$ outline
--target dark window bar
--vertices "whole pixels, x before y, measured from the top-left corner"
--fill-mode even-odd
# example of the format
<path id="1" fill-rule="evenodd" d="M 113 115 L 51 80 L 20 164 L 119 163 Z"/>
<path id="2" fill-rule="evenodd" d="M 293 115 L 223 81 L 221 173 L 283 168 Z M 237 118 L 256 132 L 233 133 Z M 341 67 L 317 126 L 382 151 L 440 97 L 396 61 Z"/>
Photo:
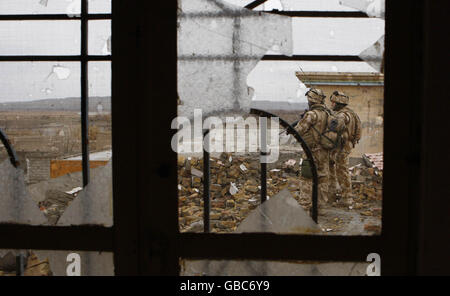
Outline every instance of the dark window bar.
<path id="1" fill-rule="evenodd" d="M 384 250 L 383 245 L 383 239 L 379 236 L 354 236 L 310 235 L 283 235 L 272 233 L 226 233 L 220 234 L 180 233 L 178 237 L 176 244 L 183 247 L 177 249 L 181 258 L 190 259 L 205 259 L 212 260 L 217 259 L 240 260 L 297 260 L 355 262 L 361 262 L 366 260 L 367 255 L 377 250 Z M 278 251 L 281 244 L 283 251 Z"/>
<path id="2" fill-rule="evenodd" d="M 266 55 L 261 58 L 261 60 L 284 61 L 328 61 L 351 62 L 360 62 L 364 61 L 359 56 L 351 55 L 294 55 L 290 56 L 278 55 Z M 192 56 L 188 55 L 178 56 L 178 60 L 185 61 L 249 61 L 253 61 L 258 57 L 251 55 L 198 55 Z"/>
<path id="3" fill-rule="evenodd" d="M 283 15 L 294 17 L 342 17 L 361 18 L 361 17 L 365 18 L 370 17 L 366 13 L 358 11 L 300 11 L 283 11 L 274 10 L 270 11 L 263 11 L 267 12 Z M 249 9 L 253 9 L 267 2 L 267 0 L 256 0 L 246 5 L 245 8 Z"/>
<path id="4" fill-rule="evenodd" d="M 16 256 L 16 276 L 23 276 L 24 273 L 24 269 L 25 265 L 26 265 L 24 256 L 21 254 L 20 254 Z"/>
<path id="5" fill-rule="evenodd" d="M 253 9 L 259 6 L 260 5 L 264 4 L 267 0 L 256 0 L 246 5 L 245 8 L 249 9 Z"/>
<path id="6" fill-rule="evenodd" d="M 204 131 L 204 139 L 207 138 L 206 142 L 207 148 L 203 147 L 203 182 L 204 188 L 203 192 L 204 198 L 204 232 L 209 234 L 210 230 L 210 153 L 208 152 L 209 148 L 209 130 Z"/>
<path id="7" fill-rule="evenodd" d="M 37 55 L 39 56 L 32 55 L 14 56 L 10 56 L 4 55 L 6 56 L 0 56 L 0 62 L 58 62 L 79 62 L 84 60 L 87 61 L 112 61 L 112 55 L 84 55 L 86 56 L 79 55 L 57 56 L 51 55 L 45 56 Z"/>
<path id="8" fill-rule="evenodd" d="M 88 61 L 86 58 L 88 55 L 88 21 L 86 17 L 88 13 L 88 0 L 82 0 L 81 7 L 81 58 L 82 56 L 81 65 L 81 129 L 82 153 L 83 187 L 86 187 L 88 185 L 90 177 L 89 162 L 89 118 L 88 114 L 89 110 L 89 95 L 88 72 Z"/>
<path id="9" fill-rule="evenodd" d="M 362 12 L 330 11 L 283 11 L 274 10 L 270 11 L 232 11 L 210 12 L 192 12 L 180 13 L 178 17 L 183 18 L 238 18 L 245 18 L 249 17 L 251 18 L 260 16 L 262 13 L 282 15 L 292 17 L 305 17 L 328 18 L 369 18 L 369 16 Z"/>
<path id="10" fill-rule="evenodd" d="M 293 17 L 307 17 L 328 18 L 369 18 L 369 17 L 366 13 L 358 11 L 282 11 L 275 10 L 271 11 L 264 11 L 270 13 L 275 14 Z"/>
<path id="11" fill-rule="evenodd" d="M 284 61 L 327 61 L 350 62 L 362 62 L 365 61 L 358 56 L 352 55 L 294 55 L 290 56 L 278 55 L 264 55 L 261 60 Z"/>
<path id="12" fill-rule="evenodd" d="M 89 251 L 110 252 L 114 250 L 114 228 L 92 225 L 72 226 L 68 227 L 56 226 L 48 226 L 46 225 L 38 226 L 15 224 L 0 224 L 0 236 L 9 239 L 1 239 L 1 249 L 21 249 L 44 250 L 70 250 Z"/>
<path id="13" fill-rule="evenodd" d="M 81 15 L 56 14 L 28 14 L 24 15 L 0 15 L 0 21 L 23 21 L 44 20 L 78 20 L 78 21 L 82 19 Z M 89 14 L 82 18 L 90 20 L 105 20 L 112 19 L 112 14 Z"/>
<path id="14" fill-rule="evenodd" d="M 19 166 L 19 162 L 16 153 L 11 144 L 10 141 L 5 133 L 0 129 L 0 139 L 4 146 L 7 152 L 10 159 L 11 164 L 16 168 Z"/>
<path id="15" fill-rule="evenodd" d="M 260 191 L 261 197 L 261 204 L 265 202 L 267 199 L 267 163 L 265 160 L 266 156 L 269 155 L 267 147 L 267 117 L 262 117 L 259 121 L 260 127 L 259 125 L 260 135 L 260 163 L 261 177 L 260 181 L 261 185 L 261 193 Z"/>

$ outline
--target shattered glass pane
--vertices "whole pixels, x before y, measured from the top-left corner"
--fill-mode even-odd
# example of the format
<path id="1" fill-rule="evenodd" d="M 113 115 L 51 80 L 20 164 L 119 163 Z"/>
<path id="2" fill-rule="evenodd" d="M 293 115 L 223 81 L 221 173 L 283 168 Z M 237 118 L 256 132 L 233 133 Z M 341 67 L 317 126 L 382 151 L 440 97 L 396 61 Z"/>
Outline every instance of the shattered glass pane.
<path id="1" fill-rule="evenodd" d="M 379 19 L 359 18 L 293 18 L 293 34 L 294 54 L 299 55 L 359 55 L 365 49 L 371 45 L 384 35 L 385 30 L 384 21 Z M 362 29 L 365 34 L 360 34 Z"/>
<path id="2" fill-rule="evenodd" d="M 384 52 L 385 48 L 384 43 L 385 36 L 383 35 L 382 37 L 371 46 L 362 52 L 358 55 L 377 71 L 379 72 L 383 72 L 383 66 L 384 60 L 383 62 Z"/>
<path id="3" fill-rule="evenodd" d="M 9 137 L 11 144 L 19 159 L 20 166 L 16 169 L 8 168 L 1 172 L 6 175 L 3 180 L 1 192 L 11 192 L 0 195 L 0 200 L 8 206 L 2 207 L 3 212 L 1 222 L 11 222 L 31 224 L 55 224 L 61 213 L 78 193 L 73 189 L 81 186 L 81 174 L 64 174 L 59 168 L 55 166 L 55 162 L 81 152 L 80 93 L 80 64 L 75 62 L 3 62 L 0 68 L 0 74 L 3 78 L 0 83 L 3 91 L 0 95 L 0 128 Z M 8 164 L 6 151 L 1 146 L 0 151 L 0 157 L 4 166 Z M 7 217 L 18 217 L 13 220 Z M 25 214 L 27 218 L 20 218 Z"/>
<path id="4" fill-rule="evenodd" d="M 103 165 L 93 169 L 91 163 L 91 178 L 90 182 L 65 211 L 58 222 L 57 226 L 97 224 L 109 227 L 113 225 L 112 190 L 112 163 L 110 160 L 107 165 Z"/>
<path id="5" fill-rule="evenodd" d="M 80 21 L 4 21 L 0 23 L 0 40 L 2 40 L 2 45 L 0 48 L 0 55 L 80 55 Z"/>
<path id="6" fill-rule="evenodd" d="M 8 160 L 4 160 L 0 165 L 0 190 L 1 194 L 0 199 L 0 223 L 12 223 L 36 225 L 46 224 L 46 220 L 43 214 L 39 210 L 37 205 L 29 196 L 25 186 L 25 177 L 22 170 L 14 168 Z"/>
<path id="7" fill-rule="evenodd" d="M 90 173 L 91 177 L 90 182 L 84 190 L 79 192 L 77 197 L 62 215 L 57 225 L 66 225 L 97 224 L 107 226 L 112 226 L 113 222 L 112 213 L 112 147 L 111 136 L 112 132 L 111 125 L 111 62 L 89 62 L 89 102 L 90 106 L 89 119 L 90 124 L 89 129 Z M 68 163 L 81 165 L 82 157 L 80 155 L 61 161 L 61 166 Z"/>
<path id="8" fill-rule="evenodd" d="M 76 62 L 2 62 L 0 69 L 0 86 L 2 90 L 0 94 L 0 111 L 5 111 L 14 109 L 19 110 L 50 110 L 54 109 L 79 111 L 80 105 L 79 101 L 80 93 L 80 87 L 79 83 L 80 75 L 80 64 Z M 44 99 L 57 99 L 55 100 L 42 101 L 38 104 L 33 104 L 32 101 L 38 101 Z M 63 106 L 70 101 L 70 107 Z M 68 99 L 62 103 L 64 98 Z"/>
<path id="9" fill-rule="evenodd" d="M 111 55 L 111 20 L 97 20 L 95 21 L 89 21 L 89 38 L 88 42 L 89 46 L 89 54 L 94 55 Z"/>
<path id="10" fill-rule="evenodd" d="M 247 91 L 246 78 L 248 74 L 255 66 L 261 57 L 273 46 L 277 46 L 280 53 L 287 55 L 292 55 L 292 42 L 291 19 L 287 17 L 254 12 L 231 5 L 219 0 L 211 1 L 196 0 L 192 1 L 180 1 L 178 40 L 178 92 L 182 103 L 179 107 L 178 114 L 184 116 L 193 117 L 194 108 L 201 108 L 204 116 L 221 111 L 232 111 L 248 112 L 251 99 Z"/>
<path id="11" fill-rule="evenodd" d="M 225 0 L 223 1 L 236 6 L 244 7 L 249 4 L 255 1 L 253 0 Z"/>
<path id="12" fill-rule="evenodd" d="M 311 88 L 320 88 L 326 94 L 325 105 L 332 109 L 330 95 L 337 90 L 349 95 L 351 107 L 361 119 L 363 137 L 349 153 L 348 167 L 350 182 L 348 196 L 343 198 L 343 186 L 337 181 L 328 203 L 319 201 L 319 216 L 317 224 L 310 218 L 312 182 L 308 174 L 306 155 L 299 143 L 280 126 L 267 129 L 270 139 L 277 139 L 268 146 L 277 152 L 277 158 L 267 166 L 267 200 L 261 205 L 262 186 L 259 154 L 262 150 L 262 144 L 252 151 L 223 150 L 210 156 L 211 205 L 210 218 L 211 232 L 226 233 L 253 232 L 300 233 L 323 235 L 379 235 L 381 231 L 383 120 L 384 75 L 367 63 L 362 62 L 306 61 L 258 61 L 264 55 L 349 55 L 365 57 L 359 54 L 384 35 L 384 20 L 367 18 L 317 18 L 283 17 L 273 14 L 268 17 L 264 13 L 258 17 L 267 25 L 279 26 L 277 35 L 288 36 L 280 42 L 272 36 L 272 30 L 262 30 L 261 36 L 257 35 L 262 25 L 255 22 L 249 22 L 253 29 L 244 28 L 247 19 L 257 19 L 253 12 L 235 7 L 231 10 L 221 1 L 179 1 L 178 40 L 178 116 L 187 116 L 171 126 L 180 129 L 174 151 L 179 153 L 178 163 L 179 219 L 181 232 L 203 232 L 203 170 L 202 147 L 227 147 L 234 134 L 228 139 L 228 130 L 218 128 L 226 117 L 241 115 L 245 118 L 244 136 L 237 134 L 236 140 L 250 146 L 251 121 L 255 120 L 254 130 L 260 142 L 261 121 L 257 120 L 259 115 L 249 114 L 250 108 L 269 112 L 291 124 L 299 120 L 305 109 L 309 108 L 305 94 Z M 268 1 L 257 9 L 273 10 L 356 11 L 334 1 Z M 203 129 L 214 127 L 203 144 L 201 125 L 196 124 L 196 119 L 204 120 Z M 272 137 L 272 130 L 279 130 L 278 137 Z M 254 31 L 252 37 L 245 34 L 241 31 Z M 287 51 L 287 44 L 292 44 L 292 51 Z M 374 156 L 374 162 L 364 160 Z M 238 122 L 235 116 L 229 123 Z M 236 10 L 240 21 L 236 22 Z M 249 67 L 242 70 L 242 64 Z"/>
<path id="13" fill-rule="evenodd" d="M 354 9 L 341 5 L 339 0 L 269 0 L 255 8 L 255 10 L 259 10 L 270 11 L 274 10 L 285 11 L 356 11 Z"/>
<path id="14" fill-rule="evenodd" d="M 385 18 L 385 0 L 340 0 L 341 5 L 353 8 L 364 12 L 368 15 L 372 17 Z"/>
<path id="15" fill-rule="evenodd" d="M 245 260 L 180 260 L 180 276 L 366 276 L 370 263 L 358 262 L 326 262 L 298 261 L 294 260 L 290 261 L 267 261 Z"/>
<path id="16" fill-rule="evenodd" d="M 0 250 L 0 276 L 14 276 L 18 274 L 25 276 L 114 276 L 114 270 L 113 253 L 107 252 L 66 251 L 42 250 Z M 16 262 L 19 255 L 22 265 Z"/>
<path id="17" fill-rule="evenodd" d="M 111 82 L 111 62 L 93 63 L 89 65 L 90 86 L 89 91 L 91 97 L 89 106 L 90 124 L 89 133 L 90 147 L 93 154 L 91 158 L 91 184 L 87 189 L 82 190 L 80 87 L 80 63 L 38 62 L 4 62 L 0 68 L 0 76 L 5 78 L 0 81 L 0 86 L 4 90 L 0 95 L 0 128 L 9 137 L 12 146 L 18 155 L 20 166 L 16 169 L 10 166 L 8 156 L 4 147 L 0 147 L 0 160 L 3 167 L 1 171 L 0 191 L 5 193 L 0 196 L 2 206 L 1 222 L 15 223 L 63 225 L 82 223 L 112 225 L 111 174 L 111 125 L 110 110 Z M 64 216 L 66 209 L 71 209 Z M 90 203 L 94 196 L 94 202 Z"/>
<path id="18" fill-rule="evenodd" d="M 89 13 L 111 13 L 112 9 L 112 0 L 89 0 Z"/>
<path id="19" fill-rule="evenodd" d="M 81 2 L 80 0 L 20 0 L 2 0 L 0 3 L 0 14 L 67 14 L 71 13 L 74 6 L 79 7 Z"/>

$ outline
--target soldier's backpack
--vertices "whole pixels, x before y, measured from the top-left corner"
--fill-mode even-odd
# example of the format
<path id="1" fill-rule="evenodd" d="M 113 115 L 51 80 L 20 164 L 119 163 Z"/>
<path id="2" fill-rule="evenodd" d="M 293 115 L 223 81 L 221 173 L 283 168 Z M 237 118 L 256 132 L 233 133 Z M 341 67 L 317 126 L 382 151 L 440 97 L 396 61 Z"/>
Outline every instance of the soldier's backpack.
<path id="1" fill-rule="evenodd" d="M 346 128 L 350 129 L 352 130 L 348 130 L 349 136 L 349 141 L 351 141 L 354 147 L 356 143 L 358 143 L 361 138 L 362 127 L 360 118 L 359 117 L 353 110 L 348 109 L 344 110 L 349 113 L 350 113 L 353 118 L 353 122 L 348 125 L 351 125 Z"/>
<path id="2" fill-rule="evenodd" d="M 337 148 L 342 148 L 344 143 L 343 135 L 345 131 L 345 124 L 344 120 L 340 117 L 336 116 L 333 112 L 325 108 L 323 108 L 327 115 L 327 120 L 325 125 L 323 131 L 318 131 L 313 125 L 313 128 L 320 136 L 319 142 L 320 146 L 326 150 L 333 150 Z"/>

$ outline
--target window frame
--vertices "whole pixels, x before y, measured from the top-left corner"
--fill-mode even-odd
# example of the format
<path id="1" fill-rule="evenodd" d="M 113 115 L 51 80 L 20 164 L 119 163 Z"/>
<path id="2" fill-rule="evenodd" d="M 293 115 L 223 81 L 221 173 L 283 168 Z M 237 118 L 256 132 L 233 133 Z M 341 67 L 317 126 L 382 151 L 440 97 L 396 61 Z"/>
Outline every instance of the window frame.
<path id="1" fill-rule="evenodd" d="M 397 1 L 386 1 L 386 62 L 384 111 L 385 109 L 384 164 L 382 231 L 381 236 L 328 236 L 286 235 L 266 233 L 224 234 L 178 233 L 177 177 L 177 157 L 170 147 L 170 140 L 176 131 L 170 129 L 170 123 L 177 113 L 177 28 L 177 1 L 113 1 L 112 24 L 114 61 L 112 65 L 113 187 L 113 201 L 114 225 L 110 228 L 95 226 L 54 227 L 19 225 L 0 225 L 0 236 L 8 239 L 0 240 L 0 248 L 19 249 L 106 251 L 114 252 L 115 275 L 179 275 L 179 258 L 194 259 L 220 259 L 279 260 L 287 259 L 337 261 L 364 261 L 369 253 L 377 252 L 381 255 L 383 275 L 415 274 L 416 270 L 415 256 L 417 248 L 417 205 L 420 194 L 420 146 L 416 138 L 420 125 L 420 86 L 417 82 L 422 74 L 422 68 L 414 66 L 411 61 L 422 60 L 422 37 L 414 29 L 405 33 L 405 23 L 422 32 L 422 1 L 411 1 L 406 5 Z M 408 172 L 399 176 L 397 171 Z"/>
<path id="2" fill-rule="evenodd" d="M 405 109 L 405 99 L 414 89 L 412 77 L 421 77 L 420 68 L 412 67 L 410 61 L 422 58 L 415 42 L 417 37 L 412 30 L 405 34 L 404 23 L 421 25 L 420 6 L 416 2 L 406 6 L 392 1 L 386 1 L 386 51 L 385 98 L 384 102 L 385 114 L 385 126 L 394 126 L 405 131 L 399 135 L 395 130 L 386 128 L 384 139 L 385 164 L 384 169 L 382 234 L 378 236 L 329 236 L 287 235 L 264 233 L 226 234 L 215 234 L 179 233 L 176 197 L 177 171 L 176 156 L 168 146 L 173 132 L 158 128 L 152 138 L 159 140 L 142 139 L 139 143 L 144 147 L 145 155 L 140 154 L 139 159 L 151 165 L 145 176 L 149 176 L 152 181 L 139 190 L 149 197 L 144 203 L 148 216 L 145 220 L 151 255 L 144 258 L 153 264 L 146 265 L 145 273 L 153 275 L 164 274 L 179 275 L 179 258 L 192 259 L 220 259 L 279 260 L 287 259 L 337 261 L 365 261 L 368 254 L 375 252 L 380 254 L 383 264 L 382 275 L 414 273 L 415 263 L 409 260 L 414 252 L 414 236 L 415 230 L 413 220 L 414 200 L 418 199 L 418 191 L 413 190 L 420 184 L 417 172 L 417 163 L 410 161 L 411 155 L 417 156 L 419 146 L 410 145 L 407 152 L 398 142 L 411 143 L 414 130 L 408 124 L 418 122 L 420 115 L 419 111 Z M 145 92 L 150 99 L 139 104 L 143 110 L 152 110 L 152 114 L 148 118 L 144 125 L 144 129 L 153 126 L 170 126 L 170 120 L 176 116 L 176 41 L 167 36 L 176 36 L 176 1 L 148 6 L 143 11 L 157 10 L 166 12 L 160 16 L 144 22 L 144 35 L 166 41 L 157 48 L 151 47 L 151 40 L 143 39 L 143 50 L 149 57 L 146 61 L 145 67 L 161 70 L 164 64 L 165 74 L 157 77 L 155 71 L 148 73 L 147 77 L 157 79 L 157 83 L 146 85 Z M 169 15 L 169 11 L 173 11 L 171 26 L 165 28 L 164 33 L 155 29 L 160 21 L 165 23 L 162 18 Z M 406 175 L 398 176 L 394 173 L 398 170 L 410 172 Z M 159 190 L 150 191 L 151 184 L 159 184 Z M 173 97 L 173 101 L 163 99 L 162 94 L 165 88 L 165 97 Z M 398 187 L 407 189 L 403 192 L 397 192 Z M 404 85 L 401 90 L 395 86 L 399 84 Z M 158 155 L 157 159 L 152 159 L 151 154 Z M 405 71 L 412 76 L 404 76 Z M 398 117 L 403 119 L 399 125 Z M 158 56 L 158 60 L 149 58 Z M 160 194 L 167 198 L 159 198 Z"/>

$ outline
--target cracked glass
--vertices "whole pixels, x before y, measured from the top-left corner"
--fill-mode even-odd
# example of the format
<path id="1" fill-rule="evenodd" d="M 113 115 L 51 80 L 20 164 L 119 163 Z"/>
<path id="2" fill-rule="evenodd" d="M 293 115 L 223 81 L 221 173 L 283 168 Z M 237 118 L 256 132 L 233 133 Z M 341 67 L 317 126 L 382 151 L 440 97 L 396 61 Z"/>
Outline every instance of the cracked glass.
<path id="1" fill-rule="evenodd" d="M 80 21 L 71 20 L 69 21 L 0 21 L 0 38 L 2 41 L 0 48 L 0 55 L 76 55 L 80 54 Z"/>
<path id="2" fill-rule="evenodd" d="M 384 80 L 382 55 L 384 51 L 384 20 L 381 15 L 374 16 L 359 6 L 338 1 L 268 1 L 252 10 L 245 9 L 243 1 L 179 1 L 178 20 L 178 117 L 171 127 L 179 130 L 172 143 L 178 153 L 179 222 L 181 232 L 205 232 L 204 218 L 205 190 L 203 149 L 210 151 L 210 192 L 209 231 L 220 233 L 265 232 L 332 235 L 377 235 L 381 232 L 383 114 Z M 267 196 L 262 204 L 261 164 L 262 140 L 260 115 L 253 113 L 258 110 L 275 115 L 288 125 L 297 122 L 308 107 L 306 92 L 312 88 L 320 88 L 326 94 L 325 105 L 331 109 L 330 95 L 337 90 L 345 93 L 350 99 L 350 105 L 361 120 L 362 137 L 349 156 L 347 167 L 352 198 L 342 198 L 343 187 L 336 181 L 334 196 L 325 204 L 319 200 L 318 224 L 311 219 L 312 197 L 312 180 L 308 175 L 307 156 L 302 146 L 293 136 L 286 133 L 283 124 L 270 124 L 267 131 L 271 152 L 277 151 L 277 158 L 267 165 Z M 309 11 L 367 12 L 368 18 L 341 17 L 337 18 L 317 17 L 293 17 L 271 13 L 275 10 L 288 12 Z M 296 56 L 318 56 L 351 56 L 349 61 L 330 60 L 312 61 L 307 58 L 297 60 Z M 227 122 L 237 134 L 227 135 Z M 206 129 L 210 129 L 204 143 L 202 134 Z M 238 151 L 239 144 L 233 146 L 236 141 L 246 148 Z M 255 151 L 249 148 L 254 141 L 256 145 Z M 252 134 L 257 136 L 257 141 L 250 140 Z M 275 138 L 274 129 L 279 132 Z"/>
<path id="3" fill-rule="evenodd" d="M 0 144 L 0 205 L 0 223 L 9 223 L 64 226 L 86 224 L 112 226 L 112 214 L 111 75 L 111 62 L 88 62 L 88 123 L 90 169 L 90 184 L 83 189 L 82 157 L 81 92 L 81 62 L 22 62 L 2 61 L 0 69 L 0 85 L 3 91 L 0 95 L 0 129 L 9 140 L 9 144 L 17 159 L 17 163 L 11 162 L 9 153 L 5 146 Z M 26 21 L 0 20 L 0 36 L 4 41 L 0 47 L 0 55 L 22 56 L 27 55 L 79 55 L 81 45 L 80 20 L 44 21 L 40 20 Z M 1 14 L 77 14 L 80 10 L 80 1 L 8 1 L 0 2 Z M 89 21 L 89 55 L 111 55 L 111 20 Z M 111 11 L 111 1 L 90 0 L 90 12 L 107 13 Z"/>
<path id="4" fill-rule="evenodd" d="M 6 14 L 4 15 L 15 14 L 66 14 L 73 13 L 74 10 L 79 9 L 81 2 L 80 0 L 19 0 L 2 0 L 0 3 L 0 14 Z"/>

